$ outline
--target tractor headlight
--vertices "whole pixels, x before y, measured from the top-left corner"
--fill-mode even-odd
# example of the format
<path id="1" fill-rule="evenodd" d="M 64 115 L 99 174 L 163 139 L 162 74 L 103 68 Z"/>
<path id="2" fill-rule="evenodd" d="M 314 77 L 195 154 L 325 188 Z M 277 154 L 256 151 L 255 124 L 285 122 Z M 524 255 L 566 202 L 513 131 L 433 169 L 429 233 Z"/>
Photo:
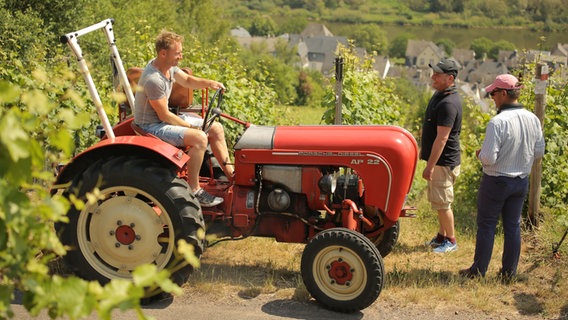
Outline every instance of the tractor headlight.
<path id="1" fill-rule="evenodd" d="M 329 174 L 325 174 L 320 178 L 318 182 L 318 186 L 323 194 L 333 194 L 335 190 L 336 186 L 336 179 L 333 175 Z"/>

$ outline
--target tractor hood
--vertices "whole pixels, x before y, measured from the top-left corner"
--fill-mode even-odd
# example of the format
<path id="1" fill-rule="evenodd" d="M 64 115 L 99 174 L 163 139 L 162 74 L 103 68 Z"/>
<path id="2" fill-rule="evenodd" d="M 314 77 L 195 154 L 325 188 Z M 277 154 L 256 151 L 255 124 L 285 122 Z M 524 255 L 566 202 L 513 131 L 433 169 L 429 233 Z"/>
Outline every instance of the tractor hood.
<path id="1" fill-rule="evenodd" d="M 351 167 L 362 178 L 365 188 L 365 203 L 382 209 L 390 220 L 396 221 L 404 204 L 405 198 L 410 189 L 418 158 L 418 148 L 415 138 L 406 130 L 396 126 L 370 125 L 364 126 L 330 125 L 328 126 L 286 126 L 276 127 L 254 126 L 247 129 L 235 146 L 235 160 L 243 165 L 254 164 L 295 165 L 324 165 Z"/>

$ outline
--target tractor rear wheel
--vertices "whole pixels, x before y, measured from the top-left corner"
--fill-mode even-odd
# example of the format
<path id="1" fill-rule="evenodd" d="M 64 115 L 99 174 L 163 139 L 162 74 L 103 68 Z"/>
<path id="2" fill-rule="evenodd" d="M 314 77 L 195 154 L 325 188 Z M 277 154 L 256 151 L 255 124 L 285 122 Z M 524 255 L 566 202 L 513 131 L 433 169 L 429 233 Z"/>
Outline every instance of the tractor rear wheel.
<path id="1" fill-rule="evenodd" d="M 370 240 L 358 232 L 343 228 L 333 228 L 318 233 L 305 247 L 301 261 L 301 272 L 304 283 L 309 293 L 320 303 L 325 307 L 332 310 L 342 312 L 353 312 L 364 309 L 373 303 L 378 297 L 382 289 L 384 281 L 384 268 L 382 259 L 378 250 Z"/>
<path id="2" fill-rule="evenodd" d="M 175 169 L 149 160 L 132 157 L 116 157 L 94 163 L 73 181 L 66 193 L 67 197 L 73 195 L 86 203 L 79 209 L 72 205 L 68 213 L 69 222 L 56 225 L 61 242 L 71 248 L 63 258 L 67 266 L 77 275 L 88 280 L 96 280 L 104 284 L 113 279 L 132 279 L 131 272 L 138 266 L 144 264 L 155 264 L 159 270 L 167 269 L 172 271 L 172 279 L 178 286 L 186 281 L 193 268 L 177 252 L 177 241 L 184 240 L 193 246 L 198 259 L 203 251 L 204 223 L 200 206 L 185 181 L 177 177 Z M 161 292 L 147 292 L 148 298 Z"/>

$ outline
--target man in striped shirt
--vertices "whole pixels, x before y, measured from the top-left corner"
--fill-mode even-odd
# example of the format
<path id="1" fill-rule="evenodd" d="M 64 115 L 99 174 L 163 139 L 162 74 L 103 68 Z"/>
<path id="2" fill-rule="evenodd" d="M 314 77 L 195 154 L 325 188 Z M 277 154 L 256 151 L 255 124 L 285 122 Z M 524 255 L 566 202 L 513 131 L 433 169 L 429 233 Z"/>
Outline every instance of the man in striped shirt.
<path id="1" fill-rule="evenodd" d="M 495 81 L 484 89 L 494 100 L 497 111 L 497 115 L 489 121 L 486 130 L 486 136 L 481 148 L 476 154 L 483 167 L 483 174 L 478 192 L 478 201 L 476 247 L 473 263 L 470 268 L 460 271 L 461 275 L 470 278 L 485 276 L 491 258 L 494 242 L 495 231 L 500 215 L 503 221 L 504 235 L 504 245 L 501 270 L 498 275 L 505 281 L 512 280 L 516 273 L 520 255 L 521 243 L 520 227 L 522 207 L 529 188 L 529 182 L 528 177 L 534 160 L 544 156 L 545 145 L 540 120 L 531 112 L 524 109 L 522 104 L 517 101 L 522 87 L 515 76 L 508 74 L 503 74 L 496 77 Z"/>

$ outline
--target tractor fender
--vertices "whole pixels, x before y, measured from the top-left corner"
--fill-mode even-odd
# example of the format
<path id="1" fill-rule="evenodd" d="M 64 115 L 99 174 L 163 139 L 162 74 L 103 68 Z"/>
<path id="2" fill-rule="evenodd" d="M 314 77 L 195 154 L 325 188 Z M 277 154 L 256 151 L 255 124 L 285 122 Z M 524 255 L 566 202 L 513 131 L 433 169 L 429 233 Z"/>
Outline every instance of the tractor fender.
<path id="1" fill-rule="evenodd" d="M 84 171 L 92 164 L 101 159 L 129 155 L 136 155 L 142 158 L 150 159 L 167 166 L 173 166 L 179 170 L 183 168 L 190 158 L 183 150 L 158 139 L 154 137 L 138 136 L 119 136 L 112 139 L 104 139 L 76 156 L 60 170 L 55 182 L 52 188 L 52 192 L 65 187 L 73 178 Z"/>

